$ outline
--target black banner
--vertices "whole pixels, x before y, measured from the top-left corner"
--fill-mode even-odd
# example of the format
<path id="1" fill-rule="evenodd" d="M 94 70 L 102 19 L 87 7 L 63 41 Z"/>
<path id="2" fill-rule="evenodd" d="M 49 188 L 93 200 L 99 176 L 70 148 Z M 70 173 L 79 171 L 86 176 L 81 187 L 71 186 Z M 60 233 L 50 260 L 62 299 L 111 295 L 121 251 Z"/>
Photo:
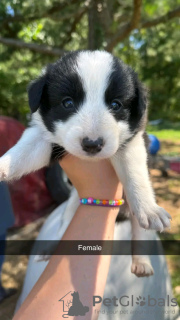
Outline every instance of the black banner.
<path id="1" fill-rule="evenodd" d="M 128 240 L 100 241 L 92 240 L 94 241 L 69 241 L 61 240 L 63 241 L 39 240 L 6 240 L 6 255 L 52 255 L 50 254 L 58 255 L 131 255 L 132 253 L 138 255 L 180 255 L 180 240 L 161 240 L 132 241 Z M 4 254 L 4 241 L 0 241 L 0 255 Z"/>

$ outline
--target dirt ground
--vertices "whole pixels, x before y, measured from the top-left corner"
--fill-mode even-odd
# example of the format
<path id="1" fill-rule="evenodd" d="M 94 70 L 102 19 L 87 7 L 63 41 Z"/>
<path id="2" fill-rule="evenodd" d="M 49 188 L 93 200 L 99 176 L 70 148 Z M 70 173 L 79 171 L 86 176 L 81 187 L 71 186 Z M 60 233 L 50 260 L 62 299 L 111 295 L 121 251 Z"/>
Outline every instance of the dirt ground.
<path id="1" fill-rule="evenodd" d="M 151 174 L 152 180 L 156 195 L 158 204 L 166 209 L 172 216 L 172 227 L 169 233 L 174 234 L 180 234 L 180 175 L 172 171 L 167 172 L 169 173 L 167 178 L 162 177 L 160 170 L 151 170 Z M 17 287 L 17 294 L 6 300 L 0 305 L 0 320 L 7 320 L 12 319 L 13 314 L 16 303 L 22 287 L 23 281 L 25 274 L 28 261 L 28 256 L 17 256 L 7 255 L 3 268 L 2 280 L 5 287 Z M 18 230 L 15 231 L 16 239 L 35 239 L 41 226 L 45 219 L 44 217 L 38 221 Z M 171 273 L 173 270 L 173 266 L 169 263 L 169 269 Z M 13 235 L 11 232 L 11 238 Z"/>
<path id="2" fill-rule="evenodd" d="M 165 140 L 161 140 L 161 146 L 159 154 L 166 155 L 170 155 L 174 156 L 175 155 L 180 156 L 180 143 L 179 139 L 178 141 Z"/>
<path id="3" fill-rule="evenodd" d="M 13 248 L 12 247 L 7 247 L 7 253 L 5 261 L 2 272 L 2 280 L 4 287 L 8 288 L 12 287 L 17 289 L 17 293 L 0 304 L 0 320 L 10 320 L 12 319 L 17 300 L 20 294 L 26 272 L 28 261 L 28 255 L 8 255 L 8 253 L 12 252 Z M 40 228 L 44 222 L 46 218 L 44 217 L 22 228 L 20 228 L 10 232 L 7 239 L 22 240 L 34 240 L 37 236 Z"/>
<path id="4" fill-rule="evenodd" d="M 172 217 L 171 228 L 169 231 L 169 233 L 177 234 L 180 233 L 180 174 L 178 174 L 174 172 L 169 170 L 168 173 L 168 177 L 166 178 L 162 177 L 161 172 L 158 170 L 151 170 L 151 174 L 153 185 L 155 192 L 157 201 L 160 206 L 164 208 L 170 213 Z"/>

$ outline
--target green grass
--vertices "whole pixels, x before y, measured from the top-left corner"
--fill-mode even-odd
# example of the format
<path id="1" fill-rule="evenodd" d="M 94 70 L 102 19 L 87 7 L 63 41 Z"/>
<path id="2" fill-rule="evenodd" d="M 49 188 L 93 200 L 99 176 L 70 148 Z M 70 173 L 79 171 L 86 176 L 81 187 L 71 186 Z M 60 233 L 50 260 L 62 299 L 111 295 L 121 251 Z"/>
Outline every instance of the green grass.
<path id="1" fill-rule="evenodd" d="M 162 154 L 166 154 L 164 155 L 169 156 L 174 157 L 179 156 L 180 152 L 176 151 L 178 152 L 173 151 L 175 152 L 171 151 L 173 152 L 166 152 Z"/>
<path id="2" fill-rule="evenodd" d="M 156 136 L 157 136 L 157 138 L 165 140 L 169 140 L 180 141 L 180 123 L 172 123 L 165 121 L 164 120 L 161 124 L 153 126 L 152 125 L 148 125 L 147 128 L 147 132 Z"/>

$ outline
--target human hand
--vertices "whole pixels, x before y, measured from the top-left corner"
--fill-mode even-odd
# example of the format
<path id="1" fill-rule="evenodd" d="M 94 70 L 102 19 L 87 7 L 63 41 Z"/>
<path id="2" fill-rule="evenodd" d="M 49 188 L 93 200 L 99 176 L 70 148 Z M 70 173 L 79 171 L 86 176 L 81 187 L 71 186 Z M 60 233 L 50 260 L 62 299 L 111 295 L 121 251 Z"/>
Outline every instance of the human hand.
<path id="1" fill-rule="evenodd" d="M 90 197 L 102 199 L 121 199 L 122 195 L 122 186 L 118 179 L 118 178 L 109 160 L 89 161 L 80 159 L 72 155 L 68 154 L 59 162 L 61 166 L 66 173 L 70 180 L 77 190 L 80 197 L 85 198 Z"/>

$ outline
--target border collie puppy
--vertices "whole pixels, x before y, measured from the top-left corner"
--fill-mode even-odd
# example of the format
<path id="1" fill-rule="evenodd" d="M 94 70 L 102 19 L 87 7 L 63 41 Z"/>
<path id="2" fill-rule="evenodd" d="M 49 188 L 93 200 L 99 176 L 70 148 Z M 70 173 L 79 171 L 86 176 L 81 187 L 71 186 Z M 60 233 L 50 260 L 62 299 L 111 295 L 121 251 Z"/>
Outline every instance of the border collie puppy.
<path id="1" fill-rule="evenodd" d="M 57 153 L 58 149 L 60 155 L 64 151 L 83 159 L 99 160 L 109 158 L 123 186 L 132 225 L 132 240 L 142 240 L 147 238 L 144 229 L 152 229 L 160 231 L 170 227 L 170 215 L 163 209 L 156 204 L 154 195 L 149 178 L 147 163 L 147 154 L 144 136 L 147 114 L 147 102 L 146 91 L 138 79 L 137 74 L 128 66 L 107 52 L 103 51 L 78 51 L 68 53 L 56 62 L 48 65 L 39 78 L 32 82 L 28 88 L 29 102 L 32 114 L 32 119 L 30 127 L 26 129 L 18 143 L 0 158 L 0 181 L 7 181 L 19 178 L 23 175 L 49 165 L 52 155 Z M 148 276 L 154 273 L 148 257 L 133 256 L 131 271 L 138 276 Z M 73 191 L 66 210 L 67 222 L 64 223 L 64 229 L 62 235 L 75 212 L 79 204 L 78 193 Z"/>

